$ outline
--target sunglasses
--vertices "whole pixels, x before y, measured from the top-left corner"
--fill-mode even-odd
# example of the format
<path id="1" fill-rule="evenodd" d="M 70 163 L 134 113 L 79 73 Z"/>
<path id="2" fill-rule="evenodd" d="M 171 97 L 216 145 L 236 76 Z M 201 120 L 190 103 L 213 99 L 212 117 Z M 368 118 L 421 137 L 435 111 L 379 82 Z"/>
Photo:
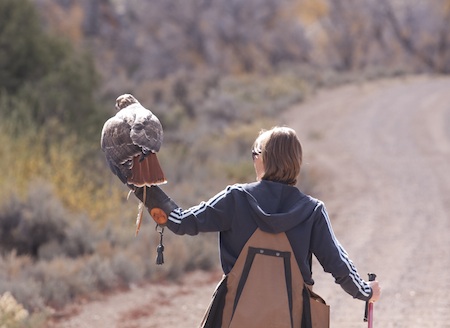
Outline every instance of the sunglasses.
<path id="1" fill-rule="evenodd" d="M 255 160 L 255 158 L 261 154 L 261 152 L 258 152 L 254 150 L 252 150 L 252 159 Z"/>

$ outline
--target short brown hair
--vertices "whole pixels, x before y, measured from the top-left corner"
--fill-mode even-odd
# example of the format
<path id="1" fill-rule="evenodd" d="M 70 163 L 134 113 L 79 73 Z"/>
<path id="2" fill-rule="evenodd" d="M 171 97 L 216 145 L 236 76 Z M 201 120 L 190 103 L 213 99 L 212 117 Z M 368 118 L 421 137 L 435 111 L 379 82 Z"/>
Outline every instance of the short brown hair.
<path id="1" fill-rule="evenodd" d="M 293 129 L 286 127 L 275 127 L 270 130 L 262 130 L 253 145 L 253 152 L 257 154 L 261 154 L 264 166 L 265 172 L 262 179 L 294 185 L 296 184 L 299 175 L 302 162 L 302 149 L 300 141 Z"/>

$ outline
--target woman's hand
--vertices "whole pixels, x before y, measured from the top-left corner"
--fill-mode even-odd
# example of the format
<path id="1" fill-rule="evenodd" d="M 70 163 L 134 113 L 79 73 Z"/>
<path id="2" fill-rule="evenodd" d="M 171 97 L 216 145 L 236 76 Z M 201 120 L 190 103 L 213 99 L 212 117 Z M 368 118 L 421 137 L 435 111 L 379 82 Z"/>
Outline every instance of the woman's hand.
<path id="1" fill-rule="evenodd" d="M 372 296 L 369 302 L 374 302 L 378 301 L 381 295 L 381 288 L 378 281 L 370 281 L 367 283 L 371 286 L 372 290 Z"/>

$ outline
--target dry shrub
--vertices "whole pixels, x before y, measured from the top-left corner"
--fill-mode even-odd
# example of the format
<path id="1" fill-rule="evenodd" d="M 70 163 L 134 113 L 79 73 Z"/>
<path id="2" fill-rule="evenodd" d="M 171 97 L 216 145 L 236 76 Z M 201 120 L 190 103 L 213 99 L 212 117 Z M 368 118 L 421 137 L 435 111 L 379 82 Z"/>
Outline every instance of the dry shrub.
<path id="1" fill-rule="evenodd" d="M 81 261 L 68 260 L 64 258 L 57 258 L 50 261 L 39 261 L 31 268 L 29 274 L 40 283 L 41 287 L 40 294 L 45 301 L 46 304 L 56 308 L 59 308 L 73 301 L 75 297 L 88 294 L 89 290 L 89 286 L 84 285 L 80 285 L 78 278 L 77 280 L 78 273 L 84 265 Z"/>
<path id="2" fill-rule="evenodd" d="M 257 75 L 229 76 L 221 79 L 218 88 L 211 92 L 204 102 L 202 112 L 207 118 L 210 125 L 214 128 L 222 128 L 231 123 L 237 123 L 244 124 L 253 122 L 257 118 L 274 118 L 284 110 L 290 106 L 303 100 L 305 96 L 309 93 L 309 88 L 306 82 L 301 78 L 292 74 L 286 73 L 262 77 Z"/>
<path id="3" fill-rule="evenodd" d="M 0 246 L 4 249 L 10 251 L 14 249 L 20 254 L 28 254 L 34 257 L 38 257 L 39 248 L 48 242 L 53 241 L 62 241 L 64 237 L 64 230 L 67 224 L 65 220 L 65 213 L 64 209 L 57 199 L 51 196 L 50 190 L 44 185 L 37 186 L 30 190 L 29 196 L 25 201 L 21 202 L 16 198 L 12 197 L 9 204 L 3 208 L 0 221 Z"/>
<path id="4" fill-rule="evenodd" d="M 159 241 L 159 234 L 154 231 L 153 224 L 144 223 L 139 236 L 135 239 L 133 225 L 126 233 L 113 229 L 106 229 L 104 235 L 96 237 L 98 242 L 91 241 L 94 245 L 95 253 L 80 255 L 74 258 L 63 252 L 64 247 L 51 241 L 45 243 L 40 249 L 40 254 L 47 252 L 53 256 L 45 256 L 35 259 L 28 255 L 19 256 L 15 251 L 8 253 L 3 249 L 4 256 L 0 256 L 0 293 L 8 291 L 29 311 L 43 311 L 47 305 L 56 308 L 60 308 L 81 298 L 89 299 L 97 294 L 119 288 L 127 288 L 134 284 L 140 284 L 146 280 L 177 279 L 187 270 L 204 269 L 209 269 L 217 265 L 217 245 L 211 241 L 217 237 L 209 239 L 201 236 L 196 238 L 176 236 L 170 232 L 164 232 L 165 255 L 166 263 L 162 266 L 155 265 L 156 247 Z M 52 247 L 58 248 L 58 252 L 52 251 Z"/>
<path id="5" fill-rule="evenodd" d="M 119 252 L 112 258 L 111 265 L 112 270 L 120 280 L 121 284 L 128 286 L 133 283 L 137 283 L 142 281 L 145 274 L 145 268 L 142 262 L 145 260 L 138 254 L 131 252 Z"/>
<path id="6" fill-rule="evenodd" d="M 199 236 L 193 237 L 189 236 L 184 239 L 184 246 L 187 250 L 188 255 L 187 257 L 187 261 L 185 264 L 185 271 L 190 271 L 198 269 L 205 270 L 209 270 L 216 269 L 220 264 L 219 260 L 218 243 L 218 237 L 217 233 L 208 233 L 206 234 L 200 234 Z"/>
<path id="7" fill-rule="evenodd" d="M 91 291 L 98 291 L 102 292 L 114 289 L 119 286 L 119 280 L 117 276 L 111 267 L 111 262 L 110 258 L 105 258 L 95 255 L 84 261 L 84 266 L 80 273 L 82 280 L 84 280 L 87 285 L 92 286 Z"/>
<path id="8" fill-rule="evenodd" d="M 8 292 L 6 292 L 2 295 L 0 295 L 0 327 L 10 327 L 8 328 L 20 327 L 27 318 L 28 318 L 29 314 L 27 310 L 23 308 L 23 306 L 15 300 L 15 298 Z"/>
<path id="9" fill-rule="evenodd" d="M 28 275 L 29 270 L 34 264 L 32 260 L 29 256 L 17 256 L 16 252 L 12 252 L 9 254 L 4 256 L 0 256 L 0 294 L 8 291 L 14 296 L 17 301 L 30 311 L 41 311 L 45 308 L 44 301 L 40 295 L 40 283 Z"/>
<path id="10" fill-rule="evenodd" d="M 72 214 L 65 209 L 59 200 L 53 193 L 50 186 L 43 181 L 36 181 L 31 187 L 25 200 L 19 201 L 17 197 L 12 197 L 9 202 L 0 211 L 0 248 L 6 251 L 16 250 L 19 254 L 25 254 L 37 258 L 49 259 L 62 255 L 74 257 L 92 252 L 95 238 L 89 228 L 86 218 Z"/>

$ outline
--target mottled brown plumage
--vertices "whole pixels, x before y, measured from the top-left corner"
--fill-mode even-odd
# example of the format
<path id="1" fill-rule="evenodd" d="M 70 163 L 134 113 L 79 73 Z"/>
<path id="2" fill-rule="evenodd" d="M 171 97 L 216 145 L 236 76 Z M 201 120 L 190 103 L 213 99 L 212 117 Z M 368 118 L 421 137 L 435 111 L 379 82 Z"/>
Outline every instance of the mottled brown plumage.
<path id="1" fill-rule="evenodd" d="M 116 108 L 119 110 L 117 114 L 106 121 L 103 127 L 101 138 L 101 147 L 105 154 L 109 166 L 111 170 L 123 183 L 128 185 L 133 191 L 137 188 L 166 183 L 166 180 L 156 155 L 160 148 L 163 140 L 163 131 L 162 126 L 158 118 L 149 110 L 145 108 L 130 94 L 125 94 L 118 97 L 116 101 Z M 140 216 L 142 216 L 142 207 L 140 203 L 140 208 L 138 216 L 138 224 L 140 224 Z"/>

